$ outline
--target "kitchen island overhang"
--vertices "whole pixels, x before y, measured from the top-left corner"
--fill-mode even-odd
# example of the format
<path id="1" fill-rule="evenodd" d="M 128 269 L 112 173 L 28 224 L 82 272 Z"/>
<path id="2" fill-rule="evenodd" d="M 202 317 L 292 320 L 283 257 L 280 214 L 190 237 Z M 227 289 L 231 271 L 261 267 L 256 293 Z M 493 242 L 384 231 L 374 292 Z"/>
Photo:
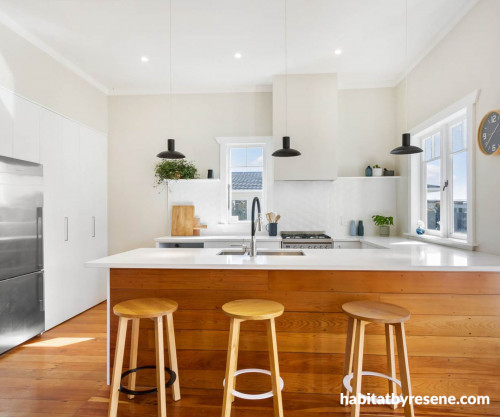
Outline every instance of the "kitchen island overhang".
<path id="1" fill-rule="evenodd" d="M 412 315 L 406 326 L 414 395 L 462 395 L 479 393 L 500 401 L 500 388 L 497 382 L 500 376 L 500 257 L 446 248 L 417 248 L 400 250 L 391 249 L 369 269 L 368 264 L 378 250 L 312 251 L 320 254 L 306 252 L 300 261 L 316 259 L 330 255 L 331 260 L 311 266 L 290 258 L 275 260 L 229 260 L 217 255 L 217 249 L 139 249 L 92 262 L 87 265 L 110 268 L 108 302 L 111 306 L 126 299 L 146 297 L 167 297 L 179 302 L 179 310 L 174 315 L 179 363 L 181 388 L 217 389 L 222 399 L 222 381 L 224 377 L 229 321 L 221 311 L 221 306 L 228 301 L 244 298 L 265 298 L 281 302 L 285 307 L 285 314 L 276 321 L 281 372 L 285 385 L 285 392 L 299 392 L 305 394 L 340 394 L 342 379 L 347 320 L 341 309 L 343 303 L 355 300 L 375 300 L 397 304 L 409 309 Z M 244 329 L 240 345 L 239 368 L 269 368 L 264 330 L 261 323 L 243 323 Z M 367 329 L 364 369 L 386 373 L 384 326 L 370 325 Z M 148 323 L 140 331 L 140 364 L 154 364 L 153 327 Z M 269 390 L 270 382 L 266 377 L 238 381 L 238 389 L 244 391 Z M 366 378 L 365 391 L 386 394 L 386 381 Z M 113 354 L 117 322 L 112 313 L 109 317 L 109 345 Z M 357 269 L 348 264 L 350 258 L 356 257 L 356 251 L 361 267 Z M 440 265 L 430 265 L 431 257 L 437 263 L 439 253 Z M 214 259 L 213 264 L 206 268 L 207 259 Z M 401 267 L 402 262 L 408 262 L 406 268 Z"/>

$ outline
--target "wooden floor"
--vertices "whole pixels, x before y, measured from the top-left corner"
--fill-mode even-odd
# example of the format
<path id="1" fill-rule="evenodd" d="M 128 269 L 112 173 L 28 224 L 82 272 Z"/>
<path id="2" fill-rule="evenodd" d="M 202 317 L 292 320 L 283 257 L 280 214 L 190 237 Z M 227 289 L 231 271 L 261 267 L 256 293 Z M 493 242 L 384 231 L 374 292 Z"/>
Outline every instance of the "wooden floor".
<path id="1" fill-rule="evenodd" d="M 0 417 L 46 417 L 71 416 L 86 417 L 107 415 L 108 388 L 106 384 L 106 305 L 103 303 L 0 357 Z M 349 416 L 349 410 L 339 405 L 339 396 L 333 395 L 287 394 L 285 389 L 283 396 L 285 415 L 289 417 L 338 416 Z M 169 417 L 220 417 L 223 390 L 192 390 L 182 389 L 182 401 L 173 404 L 171 397 L 167 396 Z M 415 407 L 416 416 L 500 416 L 500 402 L 479 408 L 473 407 Z M 119 408 L 119 416 L 156 416 L 156 395 L 138 397 L 131 401 L 122 396 Z M 268 400 L 252 402 L 236 399 L 233 408 L 233 417 L 272 417 L 272 401 Z M 362 416 L 402 416 L 401 410 L 394 412 L 383 406 L 362 408 Z"/>

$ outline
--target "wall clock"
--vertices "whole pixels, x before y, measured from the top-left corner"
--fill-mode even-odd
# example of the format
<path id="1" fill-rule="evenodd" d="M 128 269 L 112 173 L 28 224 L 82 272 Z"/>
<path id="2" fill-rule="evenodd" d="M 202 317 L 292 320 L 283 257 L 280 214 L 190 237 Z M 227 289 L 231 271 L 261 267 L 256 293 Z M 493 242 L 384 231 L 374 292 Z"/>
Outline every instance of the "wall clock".
<path id="1" fill-rule="evenodd" d="M 495 155 L 500 154 L 500 110 L 495 111 L 491 111 L 485 115 L 481 122 L 478 133 L 478 143 L 479 147 L 484 154 L 489 155 Z"/>

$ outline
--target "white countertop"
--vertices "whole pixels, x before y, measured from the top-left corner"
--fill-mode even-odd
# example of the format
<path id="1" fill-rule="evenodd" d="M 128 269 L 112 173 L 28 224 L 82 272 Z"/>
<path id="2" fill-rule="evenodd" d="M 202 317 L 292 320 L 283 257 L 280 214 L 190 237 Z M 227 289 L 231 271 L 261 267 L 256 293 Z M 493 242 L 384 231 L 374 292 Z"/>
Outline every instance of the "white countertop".
<path id="1" fill-rule="evenodd" d="M 428 271 L 493 271 L 500 272 L 500 256 L 458 249 L 401 238 L 364 237 L 363 241 L 382 249 L 332 249 L 304 250 L 305 256 L 260 256 L 253 258 L 246 256 L 219 256 L 220 249 L 188 249 L 140 248 L 85 263 L 89 267 L 118 268 L 154 268 L 177 269 L 232 269 L 309 270 L 405 270 Z"/>

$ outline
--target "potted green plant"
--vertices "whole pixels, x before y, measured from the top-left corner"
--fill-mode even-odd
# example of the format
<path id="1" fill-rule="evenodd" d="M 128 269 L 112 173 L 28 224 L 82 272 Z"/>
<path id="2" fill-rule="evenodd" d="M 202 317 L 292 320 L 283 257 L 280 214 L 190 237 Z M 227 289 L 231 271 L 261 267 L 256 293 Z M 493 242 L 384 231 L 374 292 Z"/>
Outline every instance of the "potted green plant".
<path id="1" fill-rule="evenodd" d="M 383 216 L 379 215 L 373 215 L 372 218 L 373 220 L 375 225 L 379 227 L 379 232 L 380 236 L 389 236 L 390 234 L 390 225 L 394 225 L 392 216 L 388 217 Z"/>
<path id="2" fill-rule="evenodd" d="M 160 185 L 169 180 L 190 179 L 198 178 L 199 177 L 197 169 L 193 162 L 182 159 L 178 159 L 174 160 L 170 159 L 166 159 L 157 163 L 155 167 L 155 175 L 156 185 Z"/>
<path id="3" fill-rule="evenodd" d="M 374 165 L 372 170 L 372 174 L 374 177 L 378 177 L 382 176 L 382 168 L 377 164 L 375 165 Z"/>

